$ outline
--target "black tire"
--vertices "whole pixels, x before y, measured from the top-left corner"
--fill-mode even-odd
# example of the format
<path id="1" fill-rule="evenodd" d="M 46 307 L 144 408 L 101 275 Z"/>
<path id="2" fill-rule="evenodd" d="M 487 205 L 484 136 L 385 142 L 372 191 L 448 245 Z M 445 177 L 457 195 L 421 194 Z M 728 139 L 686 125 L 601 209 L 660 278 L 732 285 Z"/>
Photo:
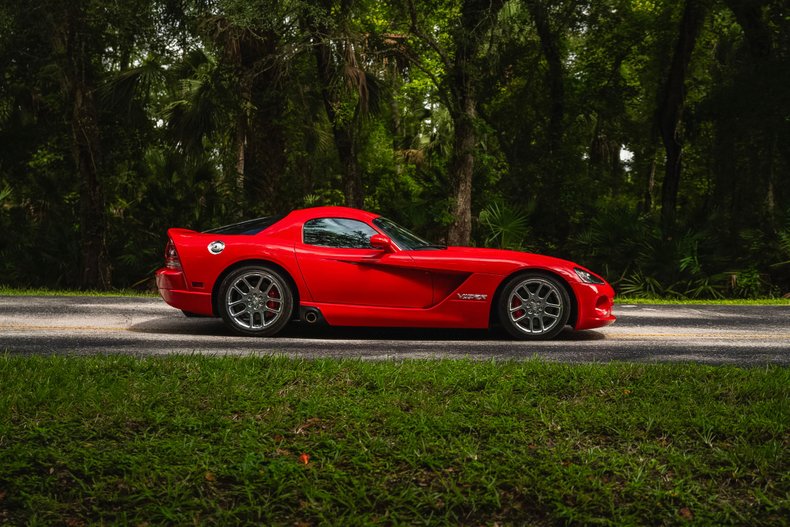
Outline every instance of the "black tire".
<path id="1" fill-rule="evenodd" d="M 294 296 L 287 279 L 279 272 L 265 266 L 251 265 L 234 270 L 225 277 L 220 285 L 217 302 L 219 312 L 225 324 L 235 333 L 246 336 L 272 336 L 282 330 L 290 321 L 294 306 Z"/>
<path id="2" fill-rule="evenodd" d="M 567 323 L 571 309 L 571 301 L 566 289 L 558 279 L 541 273 L 528 272 L 513 277 L 504 286 L 496 306 L 498 318 L 503 328 L 514 338 L 526 340 L 546 340 L 557 336 L 564 328 Z"/>

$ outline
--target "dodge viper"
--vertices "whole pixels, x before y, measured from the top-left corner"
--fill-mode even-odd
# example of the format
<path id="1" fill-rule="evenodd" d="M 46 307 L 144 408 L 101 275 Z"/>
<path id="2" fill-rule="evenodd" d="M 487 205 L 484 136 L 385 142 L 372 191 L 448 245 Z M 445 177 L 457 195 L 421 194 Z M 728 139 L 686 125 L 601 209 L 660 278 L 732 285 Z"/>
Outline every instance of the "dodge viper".
<path id="1" fill-rule="evenodd" d="M 612 324 L 613 289 L 602 277 L 575 263 L 543 255 L 506 250 L 434 245 L 390 220 L 373 213 L 345 207 L 319 207 L 292 211 L 288 215 L 255 219 L 201 232 L 179 228 L 169 228 L 164 267 L 156 272 L 157 287 L 165 302 L 189 315 L 220 317 L 234 333 L 251 336 L 273 336 L 294 320 L 340 326 L 428 327 L 441 328 L 487 328 L 496 323 L 517 339 L 552 339 L 568 324 L 578 331 Z"/>

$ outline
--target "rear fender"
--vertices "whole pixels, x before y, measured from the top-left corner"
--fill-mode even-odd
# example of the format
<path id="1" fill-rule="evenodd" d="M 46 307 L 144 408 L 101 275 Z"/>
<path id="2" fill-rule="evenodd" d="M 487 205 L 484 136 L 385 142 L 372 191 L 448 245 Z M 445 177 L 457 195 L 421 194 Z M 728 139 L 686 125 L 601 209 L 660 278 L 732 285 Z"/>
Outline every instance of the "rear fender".
<path id="1" fill-rule="evenodd" d="M 294 307 L 292 315 L 293 319 L 299 319 L 299 308 L 301 296 L 299 288 L 295 280 L 287 270 L 274 262 L 262 259 L 250 259 L 237 262 L 224 269 L 215 281 L 212 290 L 212 305 L 215 316 L 219 316 L 219 290 L 222 282 L 226 276 L 235 270 L 248 265 L 254 265 L 266 267 L 275 270 L 287 280 L 294 296 Z"/>

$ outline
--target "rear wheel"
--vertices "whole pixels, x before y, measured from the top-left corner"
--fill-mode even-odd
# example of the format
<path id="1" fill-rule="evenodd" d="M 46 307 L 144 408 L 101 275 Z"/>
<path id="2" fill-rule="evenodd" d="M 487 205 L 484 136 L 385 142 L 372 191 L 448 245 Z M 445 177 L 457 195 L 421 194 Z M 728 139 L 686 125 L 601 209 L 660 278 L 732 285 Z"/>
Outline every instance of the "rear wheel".
<path id="1" fill-rule="evenodd" d="M 498 313 L 501 324 L 515 338 L 522 339 L 541 340 L 553 338 L 562 331 L 568 320 L 570 312 L 570 298 L 562 284 L 556 279 L 550 276 L 537 273 L 525 273 L 515 277 L 506 283 L 498 302 Z"/>
<path id="2" fill-rule="evenodd" d="M 226 325 L 238 334 L 250 336 L 271 336 L 277 333 L 289 322 L 293 308 L 293 294 L 286 279 L 275 270 L 261 266 L 246 266 L 232 272 L 225 277 L 220 286 L 218 303 L 220 314 Z"/>

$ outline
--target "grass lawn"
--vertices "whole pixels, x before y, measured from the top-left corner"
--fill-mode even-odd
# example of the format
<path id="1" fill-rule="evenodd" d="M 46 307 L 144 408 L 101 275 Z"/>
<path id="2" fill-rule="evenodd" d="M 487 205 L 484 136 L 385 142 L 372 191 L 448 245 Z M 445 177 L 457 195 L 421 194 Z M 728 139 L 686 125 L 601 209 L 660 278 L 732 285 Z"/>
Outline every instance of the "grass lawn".
<path id="1" fill-rule="evenodd" d="M 105 524 L 153 525 L 314 524 L 355 525 L 686 524 L 780 525 L 790 519 L 790 368 L 712 367 L 689 364 L 630 365 L 566 365 L 538 361 L 516 362 L 426 361 L 378 362 L 177 356 L 144 359 L 122 356 L 64 357 L 22 357 L 0 354 L 0 524 L 62 525 Z"/>
<path id="2" fill-rule="evenodd" d="M 0 284 L 0 296 L 76 296 L 99 297 L 160 297 L 156 291 L 145 291 L 130 289 L 121 289 L 102 291 L 69 290 L 67 289 L 62 290 L 43 288 L 16 288 L 10 287 Z"/>
<path id="3" fill-rule="evenodd" d="M 688 299 L 666 298 L 649 298 L 619 297 L 615 297 L 615 304 L 654 304 L 677 305 L 785 305 L 790 306 L 790 298 L 769 298 L 747 299 Z"/>
<path id="4" fill-rule="evenodd" d="M 661 298 L 623 297 L 618 296 L 614 299 L 616 304 L 648 304 L 693 305 L 790 305 L 790 298 L 727 299 L 695 299 Z M 0 284 L 0 296 L 88 296 L 111 297 L 142 297 L 159 298 L 157 291 L 146 291 L 127 289 L 104 291 L 61 290 L 42 288 L 14 288 Z"/>

